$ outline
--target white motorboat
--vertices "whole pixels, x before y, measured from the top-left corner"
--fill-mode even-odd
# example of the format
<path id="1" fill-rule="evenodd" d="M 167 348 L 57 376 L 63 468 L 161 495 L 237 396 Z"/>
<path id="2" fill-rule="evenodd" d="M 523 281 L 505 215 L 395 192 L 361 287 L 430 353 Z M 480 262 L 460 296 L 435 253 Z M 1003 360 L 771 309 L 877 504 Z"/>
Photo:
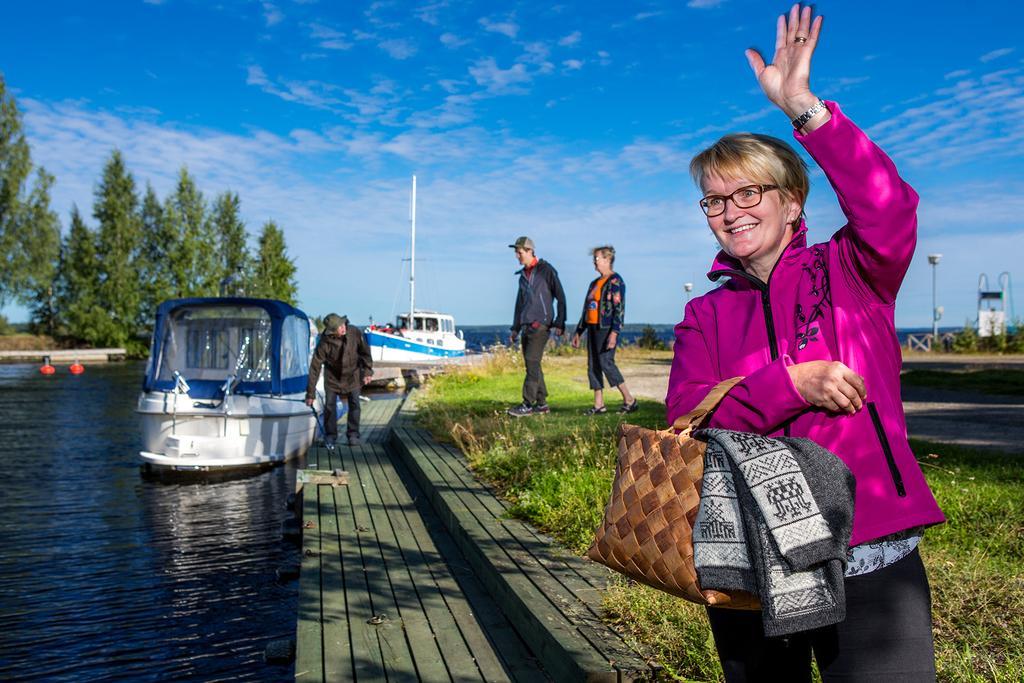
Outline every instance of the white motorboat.
<path id="1" fill-rule="evenodd" d="M 415 309 L 415 247 L 416 225 L 416 177 L 413 176 L 410 209 L 411 237 L 409 308 L 407 313 L 397 316 L 395 327 L 371 326 L 364 331 L 374 361 L 387 363 L 432 364 L 441 363 L 465 356 L 466 345 L 461 333 L 456 330 L 453 316 L 433 311 Z"/>
<path id="2" fill-rule="evenodd" d="M 271 466 L 305 454 L 316 435 L 316 414 L 304 402 L 314 330 L 304 312 L 278 300 L 224 297 L 176 299 L 165 302 L 158 307 L 149 362 L 136 411 L 141 415 L 143 438 L 142 462 L 149 468 L 198 471 Z"/>

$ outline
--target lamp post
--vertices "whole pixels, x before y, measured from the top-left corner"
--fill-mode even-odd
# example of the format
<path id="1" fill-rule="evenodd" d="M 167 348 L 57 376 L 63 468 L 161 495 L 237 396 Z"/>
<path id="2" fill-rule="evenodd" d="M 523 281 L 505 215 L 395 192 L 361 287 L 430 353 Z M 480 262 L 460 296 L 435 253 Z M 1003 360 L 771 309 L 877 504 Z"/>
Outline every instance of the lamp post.
<path id="1" fill-rule="evenodd" d="M 937 266 L 942 258 L 942 254 L 929 254 L 927 258 L 929 263 L 932 267 L 932 307 L 933 311 L 932 340 L 932 350 L 935 351 L 938 346 L 938 323 L 941 317 L 942 313 L 937 304 Z"/>
<path id="2" fill-rule="evenodd" d="M 684 285 L 684 290 L 686 294 L 686 299 L 687 303 L 689 303 L 693 287 L 693 283 L 687 281 Z"/>

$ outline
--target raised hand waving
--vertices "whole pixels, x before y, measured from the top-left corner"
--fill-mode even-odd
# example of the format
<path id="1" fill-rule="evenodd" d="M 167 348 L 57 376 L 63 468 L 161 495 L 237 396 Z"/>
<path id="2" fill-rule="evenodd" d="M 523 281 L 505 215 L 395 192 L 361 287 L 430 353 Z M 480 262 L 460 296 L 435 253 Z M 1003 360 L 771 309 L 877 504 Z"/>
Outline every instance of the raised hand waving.
<path id="1" fill-rule="evenodd" d="M 808 111 L 818 103 L 818 99 L 810 90 L 809 83 L 811 58 L 818 42 L 823 19 L 820 15 L 812 19 L 812 7 L 794 4 L 788 15 L 780 15 L 777 21 L 776 44 L 774 56 L 771 64 L 766 64 L 761 54 L 753 49 L 746 50 L 745 55 L 763 91 L 770 101 L 777 105 L 791 118 L 795 119 Z M 824 116 L 814 116 L 814 123 L 819 125 L 827 119 L 827 109 Z M 808 120 L 805 130 L 813 128 Z"/>

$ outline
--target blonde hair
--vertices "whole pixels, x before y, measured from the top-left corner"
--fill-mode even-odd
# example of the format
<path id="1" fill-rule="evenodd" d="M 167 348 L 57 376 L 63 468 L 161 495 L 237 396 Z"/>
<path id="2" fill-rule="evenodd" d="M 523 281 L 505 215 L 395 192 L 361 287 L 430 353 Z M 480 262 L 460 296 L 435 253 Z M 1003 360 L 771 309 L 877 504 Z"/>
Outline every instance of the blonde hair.
<path id="1" fill-rule="evenodd" d="M 614 266 L 615 254 L 615 248 L 611 245 L 601 245 L 603 246 L 594 247 L 591 251 L 591 255 L 594 256 L 601 254 L 610 259 L 610 264 Z"/>
<path id="2" fill-rule="evenodd" d="M 712 175 L 728 178 L 745 178 L 755 182 L 776 185 L 784 199 L 795 202 L 803 209 L 809 190 L 809 177 L 806 163 L 786 142 L 771 136 L 748 133 L 726 135 L 693 158 L 689 168 L 691 176 L 703 192 L 705 179 Z"/>

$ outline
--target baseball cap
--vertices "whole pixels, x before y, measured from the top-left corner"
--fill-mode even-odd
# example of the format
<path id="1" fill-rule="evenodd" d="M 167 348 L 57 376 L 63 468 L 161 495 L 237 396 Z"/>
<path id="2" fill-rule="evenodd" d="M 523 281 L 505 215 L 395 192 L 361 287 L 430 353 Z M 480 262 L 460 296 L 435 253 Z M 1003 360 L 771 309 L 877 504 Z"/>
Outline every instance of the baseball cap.
<path id="1" fill-rule="evenodd" d="M 519 249 L 519 248 L 531 250 L 535 250 L 535 246 L 533 240 L 527 236 L 519 236 L 516 240 L 514 244 L 507 245 L 511 248 Z"/>
<path id="2" fill-rule="evenodd" d="M 330 331 L 336 330 L 339 326 L 348 324 L 348 316 L 332 313 L 325 316 L 324 323 L 325 330 Z"/>

